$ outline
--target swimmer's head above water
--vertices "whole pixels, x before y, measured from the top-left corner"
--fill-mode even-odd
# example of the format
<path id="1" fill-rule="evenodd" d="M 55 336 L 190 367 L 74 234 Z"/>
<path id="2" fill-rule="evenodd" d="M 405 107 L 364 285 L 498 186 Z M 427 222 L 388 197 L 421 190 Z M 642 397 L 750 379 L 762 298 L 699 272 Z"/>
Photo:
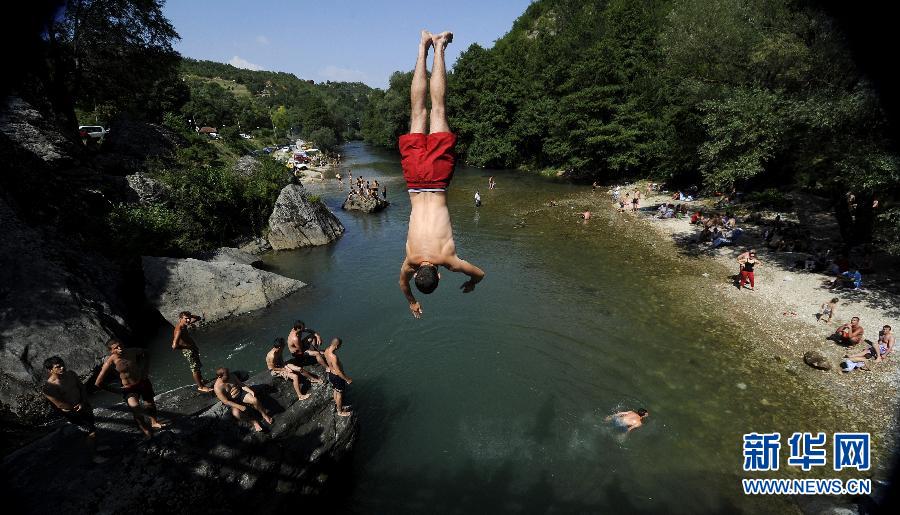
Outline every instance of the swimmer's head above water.
<path id="1" fill-rule="evenodd" d="M 639 409 L 634 411 L 642 418 L 643 418 L 649 415 L 649 413 L 646 409 L 642 408 Z"/>
<path id="2" fill-rule="evenodd" d="M 416 271 L 414 275 L 414 279 L 417 289 L 424 294 L 430 294 L 437 288 L 440 278 L 437 266 L 427 262 L 423 262 Z"/>

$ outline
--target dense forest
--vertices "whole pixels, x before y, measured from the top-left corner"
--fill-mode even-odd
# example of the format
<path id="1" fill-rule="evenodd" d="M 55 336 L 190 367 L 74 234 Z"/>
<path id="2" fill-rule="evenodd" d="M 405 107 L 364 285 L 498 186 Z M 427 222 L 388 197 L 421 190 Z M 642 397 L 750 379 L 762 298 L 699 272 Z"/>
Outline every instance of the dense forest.
<path id="1" fill-rule="evenodd" d="M 256 158 L 257 164 L 237 174 L 234 170 L 237 158 L 268 144 L 284 144 L 291 138 L 305 138 L 328 150 L 345 141 L 360 138 L 362 116 L 372 89 L 360 83 L 314 83 L 287 73 L 244 70 L 225 64 L 183 58 L 173 49 L 179 35 L 163 13 L 161 0 L 73 0 L 38 2 L 27 20 L 47 24 L 24 37 L 28 59 L 13 62 L 16 82 L 9 89 L 55 121 L 74 142 L 79 124 L 100 124 L 112 130 L 99 146 L 88 137 L 82 158 L 88 166 L 118 145 L 133 147 L 157 144 L 152 137 L 178 142 L 170 155 L 158 156 L 141 163 L 128 162 L 117 168 L 107 166 L 104 172 L 123 175 L 140 172 L 166 192 L 158 201 L 146 203 L 110 202 L 95 206 L 89 217 L 76 220 L 65 213 L 80 211 L 74 195 L 44 188 L 40 176 L 3 177 L 0 184 L 28 205 L 55 206 L 43 221 L 79 235 L 87 243 L 95 242 L 104 253 L 125 259 L 143 254 L 187 255 L 262 233 L 279 192 L 291 179 L 284 166 L 263 155 Z M 204 126 L 219 128 L 220 138 L 214 141 L 194 129 Z M 252 141 L 239 137 L 240 131 L 255 135 Z"/>
<path id="2" fill-rule="evenodd" d="M 190 98 L 181 109 L 181 114 L 199 125 L 234 127 L 234 133 L 241 131 L 264 131 L 274 127 L 280 135 L 292 134 L 311 140 L 325 148 L 331 148 L 340 143 L 361 138 L 362 115 L 365 111 L 372 88 L 360 83 L 329 82 L 316 84 L 312 81 L 300 79 L 290 73 L 246 70 L 226 64 L 184 58 L 181 63 L 180 71 L 190 89 Z M 239 86 L 229 88 L 228 81 Z"/>
<path id="3" fill-rule="evenodd" d="M 636 178 L 655 178 L 673 187 L 695 185 L 709 192 L 754 191 L 795 187 L 830 198 L 847 244 L 869 242 L 876 227 L 896 240 L 900 211 L 889 208 L 900 186 L 900 159 L 877 93 L 851 56 L 845 36 L 834 21 L 813 2 L 794 0 L 539 0 L 531 4 L 510 30 L 489 50 L 474 44 L 462 53 L 448 79 L 450 125 L 459 136 L 458 151 L 470 166 L 563 170 L 575 180 L 612 182 Z M 365 114 L 362 133 L 368 142 L 393 147 L 397 136 L 407 130 L 410 72 L 396 72 L 387 91 L 374 94 Z M 856 213 L 847 212 L 846 194 L 852 191 L 858 200 Z M 871 208 L 880 199 L 878 212 Z"/>

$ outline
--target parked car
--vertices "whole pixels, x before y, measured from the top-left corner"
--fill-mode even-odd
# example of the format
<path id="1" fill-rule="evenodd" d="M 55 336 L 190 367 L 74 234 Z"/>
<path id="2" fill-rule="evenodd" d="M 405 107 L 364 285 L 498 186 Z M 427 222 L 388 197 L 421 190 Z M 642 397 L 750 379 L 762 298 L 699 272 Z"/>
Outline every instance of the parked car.
<path id="1" fill-rule="evenodd" d="M 79 127 L 79 134 L 82 139 L 92 138 L 93 139 L 100 139 L 104 138 L 109 131 L 101 126 L 93 126 L 83 125 Z"/>

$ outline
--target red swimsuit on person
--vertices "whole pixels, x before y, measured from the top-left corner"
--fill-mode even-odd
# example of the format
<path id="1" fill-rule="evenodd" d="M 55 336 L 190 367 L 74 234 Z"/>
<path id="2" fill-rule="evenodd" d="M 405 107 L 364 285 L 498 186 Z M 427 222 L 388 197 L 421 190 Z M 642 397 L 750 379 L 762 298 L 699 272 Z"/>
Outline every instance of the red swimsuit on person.
<path id="1" fill-rule="evenodd" d="M 401 156 L 401 164 L 408 189 L 439 190 L 446 190 L 453 176 L 456 158 L 454 148 L 456 141 L 456 135 L 449 132 L 439 132 L 426 135 L 421 133 L 413 133 L 400 136 L 398 143 Z"/>

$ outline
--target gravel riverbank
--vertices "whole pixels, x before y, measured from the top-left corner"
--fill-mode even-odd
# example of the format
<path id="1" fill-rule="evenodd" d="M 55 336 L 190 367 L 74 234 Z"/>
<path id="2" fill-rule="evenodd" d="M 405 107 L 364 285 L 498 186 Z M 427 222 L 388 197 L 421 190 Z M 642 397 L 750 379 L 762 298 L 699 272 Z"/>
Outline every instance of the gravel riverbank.
<path id="1" fill-rule="evenodd" d="M 785 368 L 833 398 L 837 409 L 846 411 L 847 431 L 869 431 L 874 439 L 873 452 L 885 458 L 891 455 L 895 448 L 894 430 L 897 426 L 898 387 L 900 383 L 900 354 L 895 353 L 879 364 L 869 359 L 870 371 L 840 372 L 839 364 L 843 354 L 863 351 L 867 344 L 860 344 L 849 350 L 828 339 L 838 326 L 854 316 L 860 316 L 866 340 L 877 341 L 879 331 L 885 324 L 900 329 L 900 305 L 896 294 L 878 286 L 857 291 L 845 289 L 829 290 L 826 283 L 832 276 L 797 269 L 792 266 L 802 255 L 769 250 L 762 243 L 763 227 L 750 224 L 738 224 L 746 231 L 740 246 L 728 246 L 712 249 L 710 244 L 694 242 L 700 229 L 690 224 L 689 218 L 660 219 L 655 216 L 660 203 L 674 202 L 668 194 L 647 193 L 646 183 L 638 183 L 642 196 L 639 212 L 633 214 L 628 203 L 626 213 L 619 213 L 608 192 L 599 188 L 556 201 L 555 205 L 575 211 L 592 211 L 592 219 L 608 218 L 612 224 L 629 224 L 628 233 L 648 245 L 648 260 L 658 253 L 675 256 L 692 265 L 686 273 L 698 273 L 693 290 L 684 295 L 703 298 L 703 305 L 718 307 L 714 311 L 725 317 L 736 317 L 749 333 L 759 335 L 755 348 L 746 350 L 758 359 L 772 357 L 774 366 Z M 732 278 L 738 273 L 737 256 L 751 246 L 757 250 L 761 264 L 756 268 L 756 291 L 738 290 Z M 803 363 L 803 354 L 811 350 L 820 352 L 833 365 L 830 371 L 815 370 Z M 834 320 L 828 324 L 818 321 L 819 306 L 833 297 L 840 299 Z M 830 214 L 817 212 L 815 225 L 821 231 L 835 234 L 836 223 Z M 697 208 L 710 206 L 701 201 L 688 203 L 692 212 Z M 878 476 L 891 461 L 881 458 Z M 633 191 L 636 185 L 624 185 L 622 191 Z M 795 214 L 781 214 L 789 222 Z"/>

